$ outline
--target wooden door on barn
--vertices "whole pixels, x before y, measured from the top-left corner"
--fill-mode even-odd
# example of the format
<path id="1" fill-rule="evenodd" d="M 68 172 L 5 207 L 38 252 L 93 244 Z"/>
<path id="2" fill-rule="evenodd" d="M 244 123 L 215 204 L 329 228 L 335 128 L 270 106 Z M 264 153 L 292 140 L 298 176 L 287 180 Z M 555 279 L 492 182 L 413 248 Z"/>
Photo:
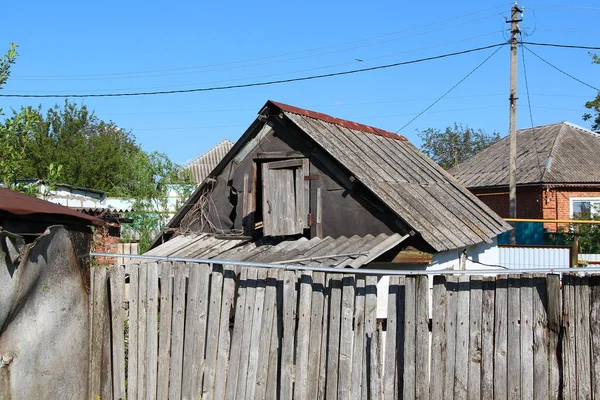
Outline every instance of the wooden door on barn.
<path id="1" fill-rule="evenodd" d="M 309 204 L 309 180 L 305 179 L 309 173 L 309 164 L 308 159 L 291 159 L 289 160 L 269 162 L 262 164 L 262 192 L 263 227 L 265 236 L 279 236 L 301 234 L 305 228 L 309 228 L 308 222 Z"/>

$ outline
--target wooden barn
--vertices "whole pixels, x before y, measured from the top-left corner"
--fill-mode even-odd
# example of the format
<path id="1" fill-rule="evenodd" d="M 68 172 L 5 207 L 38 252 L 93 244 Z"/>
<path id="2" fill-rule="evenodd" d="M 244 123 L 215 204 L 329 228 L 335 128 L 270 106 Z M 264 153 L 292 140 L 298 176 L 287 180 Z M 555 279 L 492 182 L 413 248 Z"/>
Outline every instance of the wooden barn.
<path id="1" fill-rule="evenodd" d="M 284 241 L 302 239 L 367 237 L 400 235 L 402 239 L 374 256 L 384 262 L 400 262 L 402 250 L 409 248 L 428 253 L 439 253 L 493 242 L 498 235 L 510 229 L 504 221 L 404 137 L 395 133 L 268 100 L 256 119 L 154 242 L 155 247 L 177 236 L 197 237 L 200 242 L 188 241 L 184 247 L 162 251 L 155 249 L 151 253 L 191 257 L 210 254 L 199 250 L 210 233 L 213 250 L 215 239 L 226 241 L 236 240 L 248 243 L 276 245 Z M 274 259 L 265 262 L 282 261 Z"/>

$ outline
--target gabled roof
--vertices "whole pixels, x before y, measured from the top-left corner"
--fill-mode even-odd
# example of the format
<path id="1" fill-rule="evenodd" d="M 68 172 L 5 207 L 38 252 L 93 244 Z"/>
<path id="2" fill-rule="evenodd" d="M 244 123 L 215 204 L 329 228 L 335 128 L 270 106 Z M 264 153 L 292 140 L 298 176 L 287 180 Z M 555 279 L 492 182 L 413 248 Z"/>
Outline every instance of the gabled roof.
<path id="1" fill-rule="evenodd" d="M 567 184 L 580 183 L 585 184 L 600 183 L 600 135 L 591 131 L 567 122 L 553 124 L 524 129 L 517 131 L 517 163 L 516 180 L 518 185 L 537 184 Z M 457 165 L 449 171 L 464 185 L 471 188 L 482 187 L 508 186 L 508 173 L 509 137 L 506 137 L 481 152 Z"/>
<path id="2" fill-rule="evenodd" d="M 46 220 L 51 220 L 55 218 L 62 220 L 66 219 L 89 225 L 95 225 L 99 226 L 105 224 L 102 220 L 54 203 L 21 193 L 4 188 L 0 188 L 0 212 L 8 213 L 14 216 L 25 216 L 34 217 Z"/>
<path id="3" fill-rule="evenodd" d="M 225 139 L 206 152 L 190 162 L 183 167 L 184 170 L 189 170 L 194 181 L 199 185 L 208 175 L 219 163 L 229 151 L 233 147 L 234 143 L 227 139 Z"/>
<path id="4" fill-rule="evenodd" d="M 447 173 L 400 135 L 380 129 L 283 104 L 270 101 L 261 110 L 260 115 L 210 176 L 217 176 L 227 164 L 257 132 L 269 117 L 277 116 L 292 124 L 311 139 L 378 198 L 409 227 L 419 233 L 430 246 L 438 252 L 490 241 L 499 234 L 508 230 L 510 226 Z M 174 227 L 198 199 L 203 187 L 201 186 L 168 225 Z"/>

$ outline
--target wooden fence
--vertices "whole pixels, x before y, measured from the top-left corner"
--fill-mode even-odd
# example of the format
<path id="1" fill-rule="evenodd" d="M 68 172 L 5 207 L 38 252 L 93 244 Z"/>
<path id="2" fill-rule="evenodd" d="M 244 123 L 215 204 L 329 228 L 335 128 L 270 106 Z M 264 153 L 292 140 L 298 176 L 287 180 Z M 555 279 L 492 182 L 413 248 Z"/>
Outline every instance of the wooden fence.
<path id="1" fill-rule="evenodd" d="M 387 320 L 377 320 L 377 277 L 277 270 L 201 264 L 164 262 L 94 270 L 90 307 L 92 316 L 90 398 L 137 399 L 426 399 L 598 398 L 600 389 L 600 277 L 564 275 L 561 283 L 558 275 L 459 276 L 434 276 L 432 291 L 427 276 L 390 276 Z"/>

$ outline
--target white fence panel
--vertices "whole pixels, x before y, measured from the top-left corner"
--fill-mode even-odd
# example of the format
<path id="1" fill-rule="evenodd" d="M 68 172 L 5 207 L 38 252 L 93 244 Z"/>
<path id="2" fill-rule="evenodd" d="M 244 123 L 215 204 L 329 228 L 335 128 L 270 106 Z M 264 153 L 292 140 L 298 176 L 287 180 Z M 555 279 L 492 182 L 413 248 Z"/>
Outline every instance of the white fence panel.
<path id="1" fill-rule="evenodd" d="M 499 264 L 504 267 L 509 269 L 540 268 L 568 268 L 570 265 L 570 253 L 571 249 L 567 247 L 563 247 L 509 246 L 499 246 Z"/>

